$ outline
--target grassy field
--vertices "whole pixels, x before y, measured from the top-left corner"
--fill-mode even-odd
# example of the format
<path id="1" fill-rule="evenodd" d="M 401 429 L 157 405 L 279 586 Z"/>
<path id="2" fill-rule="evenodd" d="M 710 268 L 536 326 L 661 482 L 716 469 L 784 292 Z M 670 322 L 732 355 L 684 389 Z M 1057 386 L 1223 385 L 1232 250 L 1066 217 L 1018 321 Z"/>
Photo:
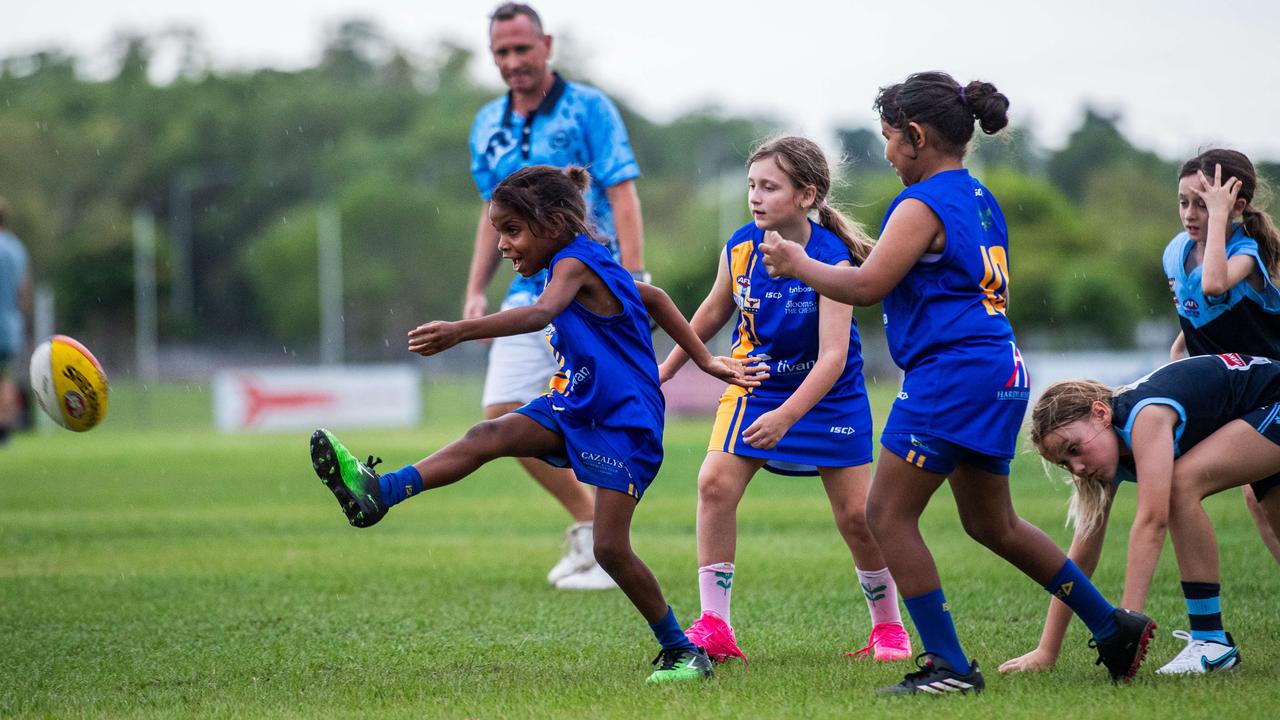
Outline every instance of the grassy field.
<path id="1" fill-rule="evenodd" d="M 1227 677 L 1159 679 L 1151 671 L 1182 648 L 1167 632 L 1186 624 L 1170 548 L 1164 555 L 1148 610 L 1162 623 L 1147 666 L 1132 687 L 1113 687 L 1094 663 L 1084 626 L 1074 625 L 1058 667 L 1047 675 L 1004 677 L 994 671 L 999 662 L 1033 647 L 1046 605 L 1045 592 L 964 536 L 945 488 L 924 517 L 925 535 L 937 557 L 962 640 L 986 670 L 988 692 L 979 697 L 877 699 L 871 691 L 899 679 L 910 666 L 859 663 L 843 656 L 864 643 L 870 627 L 848 554 L 837 536 L 817 482 L 761 475 L 742 504 L 734 621 L 752 665 L 724 665 L 712 682 L 676 687 L 644 686 L 656 646 L 646 626 L 620 593 L 564 594 L 545 585 L 567 518 L 510 460 L 492 464 L 464 482 L 400 506 L 376 528 L 352 530 L 309 467 L 307 434 L 223 436 L 212 431 L 209 390 L 195 385 L 144 389 L 119 385 L 105 426 L 83 436 L 54 431 L 19 437 L 0 451 L 0 712 L 5 717 L 650 717 L 822 717 L 942 711 L 949 717 L 1272 717 L 1280 694 L 1279 572 L 1256 536 L 1237 492 L 1210 502 L 1222 545 L 1226 622 L 1244 648 L 1245 666 Z M 709 427 L 706 421 L 674 420 L 668 426 L 666 464 L 636 515 L 635 545 L 654 570 L 682 622 L 697 613 L 694 542 L 695 477 Z M 395 468 L 454 438 L 475 417 L 479 390 L 469 383 L 441 383 L 428 389 L 426 426 L 412 431 L 342 433 L 357 453 L 376 452 Z M 1016 462 L 1012 490 L 1021 513 L 1065 544 L 1065 487 L 1049 482 L 1033 457 Z M 1133 492 L 1123 492 L 1098 578 L 1105 595 L 1118 598 Z M 874 399 L 882 413 L 891 396 Z"/>

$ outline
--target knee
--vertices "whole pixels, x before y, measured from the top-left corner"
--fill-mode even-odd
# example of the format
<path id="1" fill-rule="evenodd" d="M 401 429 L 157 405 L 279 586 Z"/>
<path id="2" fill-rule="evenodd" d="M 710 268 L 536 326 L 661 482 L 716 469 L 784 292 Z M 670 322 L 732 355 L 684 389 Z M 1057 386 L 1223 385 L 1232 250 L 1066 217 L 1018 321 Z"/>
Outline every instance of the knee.
<path id="1" fill-rule="evenodd" d="M 727 507 L 735 508 L 739 497 L 737 485 L 731 478 L 722 473 L 711 471 L 704 471 L 699 474 L 698 481 L 698 499 L 701 506 L 719 509 Z"/>
<path id="2" fill-rule="evenodd" d="M 984 546 L 999 554 L 1009 546 L 1019 520 L 1017 516 L 1007 517 L 1003 516 L 974 518 L 966 517 L 961 520 L 967 534 L 973 539 Z"/>
<path id="3" fill-rule="evenodd" d="M 863 511 L 864 521 L 871 534 L 878 540 L 890 529 L 891 525 L 888 509 L 885 503 L 878 501 L 873 497 L 867 499 Z"/>
<path id="4" fill-rule="evenodd" d="M 1193 464 L 1184 464 L 1175 463 L 1171 483 L 1170 501 L 1171 506 L 1184 505 L 1188 503 L 1199 504 L 1207 495 L 1203 481 L 1207 474 Z"/>
<path id="5" fill-rule="evenodd" d="M 870 526 L 869 510 L 867 503 L 849 502 L 842 502 L 832 508 L 837 528 L 845 535 L 851 535 L 870 539 L 872 532 Z"/>
<path id="6" fill-rule="evenodd" d="M 462 439 L 466 446 L 478 455 L 487 458 L 495 455 L 496 442 L 499 436 L 498 423 L 493 420 L 485 420 L 471 427 L 464 435 Z"/>
<path id="7" fill-rule="evenodd" d="M 628 540 L 624 537 L 617 537 L 608 533 L 601 533 L 597 527 L 594 539 L 593 552 L 597 563 L 611 575 L 625 564 L 632 555 Z"/>

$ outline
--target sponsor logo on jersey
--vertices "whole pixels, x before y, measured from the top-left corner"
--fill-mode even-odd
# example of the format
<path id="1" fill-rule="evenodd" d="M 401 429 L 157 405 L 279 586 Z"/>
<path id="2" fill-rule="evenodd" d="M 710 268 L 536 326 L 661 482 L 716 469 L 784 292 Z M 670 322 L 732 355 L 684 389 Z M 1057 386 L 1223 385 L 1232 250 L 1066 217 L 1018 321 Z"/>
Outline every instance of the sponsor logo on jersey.
<path id="1" fill-rule="evenodd" d="M 904 400 L 904 401 L 909 399 L 909 395 L 906 391 L 901 391 L 895 396 L 899 400 Z"/>
<path id="2" fill-rule="evenodd" d="M 831 433 L 845 435 L 850 435 L 855 434 L 856 430 L 853 426 L 831 426 L 829 432 Z"/>
<path id="3" fill-rule="evenodd" d="M 910 436 L 910 441 L 913 446 L 921 449 L 932 454 L 934 451 L 923 441 L 918 438 L 912 433 Z"/>
<path id="4" fill-rule="evenodd" d="M 1244 359 L 1240 354 L 1233 353 L 1221 354 L 1217 356 L 1229 369 L 1238 370 L 1247 369 L 1249 365 L 1254 363 L 1246 363 Z M 1256 362 L 1258 359 L 1251 358 L 1251 361 Z"/>
<path id="5" fill-rule="evenodd" d="M 773 372 L 780 375 L 802 373 L 807 372 L 814 367 L 816 360 L 810 360 L 797 363 L 790 363 L 784 360 L 781 360 L 776 363 Z"/>
<path id="6" fill-rule="evenodd" d="M 599 470 L 612 474 L 616 474 L 620 472 L 625 472 L 625 465 L 621 460 L 595 452 L 585 451 L 581 451 L 579 455 L 581 461 L 587 465 Z"/>
<path id="7" fill-rule="evenodd" d="M 1013 365 L 1013 372 L 1006 382 L 1005 389 L 1020 389 L 1026 391 L 1022 393 L 1021 397 L 1027 397 L 1029 390 L 1029 373 L 1026 368 L 1025 363 L 1015 343 L 1010 341 Z"/>
<path id="8" fill-rule="evenodd" d="M 765 299 L 781 299 L 783 296 L 780 291 L 767 291 L 765 294 Z"/>
<path id="9" fill-rule="evenodd" d="M 785 306 L 785 313 L 792 314 L 805 314 L 817 312 L 817 302 L 812 300 L 788 300 Z"/>
<path id="10" fill-rule="evenodd" d="M 591 369 L 588 367 L 582 367 L 573 373 L 570 385 L 571 388 L 591 377 Z"/>
<path id="11" fill-rule="evenodd" d="M 741 311 L 748 314 L 753 314 L 758 311 L 760 304 L 760 298 L 743 297 L 741 301 Z"/>
<path id="12" fill-rule="evenodd" d="M 788 292 L 793 293 L 812 292 L 812 288 L 806 285 L 794 285 L 789 288 Z"/>

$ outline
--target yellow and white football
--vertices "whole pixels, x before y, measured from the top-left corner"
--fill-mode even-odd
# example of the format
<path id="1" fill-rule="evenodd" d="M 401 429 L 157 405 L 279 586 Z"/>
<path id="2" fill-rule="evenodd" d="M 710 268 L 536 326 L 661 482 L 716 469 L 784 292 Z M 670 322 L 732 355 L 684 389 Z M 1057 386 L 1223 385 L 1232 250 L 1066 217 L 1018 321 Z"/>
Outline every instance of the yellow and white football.
<path id="1" fill-rule="evenodd" d="M 41 408 L 60 426 L 78 432 L 90 430 L 104 419 L 108 405 L 108 382 L 101 365 L 88 349 L 72 338 L 64 335 L 55 335 L 37 347 L 32 356 L 30 366 L 31 387 Z"/>

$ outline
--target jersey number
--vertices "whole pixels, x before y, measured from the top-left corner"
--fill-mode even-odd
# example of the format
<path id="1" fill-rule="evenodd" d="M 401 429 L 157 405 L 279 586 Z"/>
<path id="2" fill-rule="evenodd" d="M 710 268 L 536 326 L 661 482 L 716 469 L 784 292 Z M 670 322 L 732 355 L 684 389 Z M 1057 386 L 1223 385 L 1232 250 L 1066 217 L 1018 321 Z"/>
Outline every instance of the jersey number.
<path id="1" fill-rule="evenodd" d="M 1005 249 L 998 246 L 992 247 L 980 246 L 984 268 L 984 275 L 981 285 L 984 296 L 983 303 L 988 315 L 1005 314 L 1007 306 L 1007 298 L 1009 279 L 1007 256 Z"/>

